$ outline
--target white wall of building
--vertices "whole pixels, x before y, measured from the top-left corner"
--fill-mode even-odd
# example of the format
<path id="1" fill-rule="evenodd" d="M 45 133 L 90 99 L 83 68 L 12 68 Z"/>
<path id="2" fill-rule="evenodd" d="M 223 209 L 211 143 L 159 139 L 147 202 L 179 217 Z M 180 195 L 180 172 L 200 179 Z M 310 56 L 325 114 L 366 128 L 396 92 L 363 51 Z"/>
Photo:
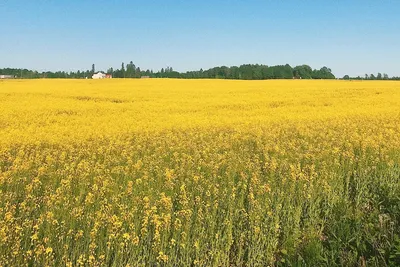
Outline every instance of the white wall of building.
<path id="1" fill-rule="evenodd" d="M 106 74 L 100 72 L 98 73 L 93 74 L 92 79 L 102 79 L 106 78 Z"/>

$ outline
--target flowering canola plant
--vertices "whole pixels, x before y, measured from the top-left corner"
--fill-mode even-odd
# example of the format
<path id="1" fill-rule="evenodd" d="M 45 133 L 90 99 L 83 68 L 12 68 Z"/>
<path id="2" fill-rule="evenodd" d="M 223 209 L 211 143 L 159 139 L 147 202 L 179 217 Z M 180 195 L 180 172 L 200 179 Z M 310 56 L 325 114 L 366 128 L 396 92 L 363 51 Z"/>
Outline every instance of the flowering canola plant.
<path id="1" fill-rule="evenodd" d="M 138 79 L 104 80 L 18 80 L 0 81 L 0 266 L 266 266 L 281 265 L 340 266 L 396 264 L 400 259 L 400 82 L 374 81 L 273 80 L 263 81 Z"/>

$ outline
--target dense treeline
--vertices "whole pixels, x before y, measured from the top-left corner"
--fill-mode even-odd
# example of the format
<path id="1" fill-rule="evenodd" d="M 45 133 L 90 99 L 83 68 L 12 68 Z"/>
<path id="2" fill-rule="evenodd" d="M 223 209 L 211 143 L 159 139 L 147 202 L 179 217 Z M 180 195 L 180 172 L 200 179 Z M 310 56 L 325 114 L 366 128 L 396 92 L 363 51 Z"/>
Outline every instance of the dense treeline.
<path id="1" fill-rule="evenodd" d="M 314 69 L 307 65 L 297 66 L 293 68 L 289 64 L 283 65 L 271 66 L 256 64 L 247 64 L 239 66 L 225 67 L 227 66 L 216 67 L 206 70 L 201 69 L 197 71 L 180 72 L 174 71 L 172 67 L 163 68 L 155 73 L 153 70 L 142 70 L 131 62 L 127 64 L 122 63 L 120 69 L 109 68 L 106 73 L 110 74 L 115 78 L 139 78 L 144 76 L 151 78 L 171 78 L 194 79 L 206 78 L 255 80 L 270 79 L 291 79 L 295 78 L 308 79 L 334 79 L 335 77 L 332 73 L 331 69 L 324 67 L 318 70 Z M 59 71 L 57 72 L 39 72 L 26 69 L 0 69 L 0 74 L 12 75 L 18 78 L 90 78 L 96 71 L 94 63 L 91 70 L 72 72 Z"/>
<path id="2" fill-rule="evenodd" d="M 369 74 L 371 75 L 365 74 L 365 76 L 363 77 L 359 76 L 355 77 L 351 77 L 348 75 L 346 75 L 342 78 L 345 80 L 400 80 L 400 77 L 389 77 L 388 74 L 384 73 L 385 74 L 379 73 L 375 76 L 374 74 Z"/>
<path id="3" fill-rule="evenodd" d="M 15 77 L 16 78 L 31 79 L 44 78 L 80 78 L 91 77 L 92 73 L 88 69 L 87 71 L 67 72 L 63 71 L 51 72 L 50 71 L 44 72 L 40 72 L 26 69 L 6 68 L 2 68 L 4 69 L 0 69 L 0 75 L 11 75 Z"/>
<path id="4" fill-rule="evenodd" d="M 246 64 L 239 66 L 234 66 L 230 67 L 224 66 L 216 67 L 206 70 L 201 69 L 196 71 L 178 72 L 171 67 L 163 68 L 155 73 L 153 70 L 143 70 L 131 61 L 127 64 L 122 63 L 120 69 L 109 68 L 106 73 L 110 74 L 115 78 L 139 78 L 143 77 L 156 78 L 170 78 L 193 79 L 200 79 L 204 78 L 213 79 L 233 79 L 252 80 L 275 79 L 336 79 L 330 68 L 324 67 L 320 69 L 313 69 L 307 65 L 303 65 L 292 67 L 288 64 L 284 65 L 269 66 L 260 64 Z M 90 78 L 96 71 L 94 63 L 91 70 L 71 72 L 60 71 L 54 72 L 41 72 L 25 69 L 5 68 L 0 70 L 0 75 L 12 75 L 17 78 L 35 79 L 36 78 Z M 400 77 L 389 77 L 385 74 L 378 73 L 378 75 L 365 75 L 365 77 L 352 77 L 345 75 L 342 79 L 377 80 L 400 80 Z"/>
<path id="5" fill-rule="evenodd" d="M 271 66 L 255 64 L 257 65 L 247 64 L 246 65 L 227 67 L 225 66 L 212 68 L 205 71 L 195 71 L 187 72 L 182 75 L 186 78 L 209 78 L 232 79 L 257 80 L 268 79 L 291 79 L 295 78 L 310 79 L 335 79 L 335 77 L 332 73 L 331 69 L 324 67 L 319 70 L 313 70 L 309 65 L 303 65 L 292 68 L 289 64 L 283 65 Z"/>

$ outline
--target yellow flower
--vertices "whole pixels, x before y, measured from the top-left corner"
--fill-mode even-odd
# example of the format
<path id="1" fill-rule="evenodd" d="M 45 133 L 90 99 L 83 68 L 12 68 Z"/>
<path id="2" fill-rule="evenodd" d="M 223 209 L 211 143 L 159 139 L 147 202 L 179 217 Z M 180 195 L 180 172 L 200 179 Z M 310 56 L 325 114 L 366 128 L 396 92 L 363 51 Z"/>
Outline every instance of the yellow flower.
<path id="1" fill-rule="evenodd" d="M 130 234 L 128 233 L 124 233 L 123 235 L 123 239 L 128 240 L 130 239 Z"/>
<path id="2" fill-rule="evenodd" d="M 38 240 L 38 233 L 34 233 L 31 237 L 32 242 L 33 241 Z"/>
<path id="3" fill-rule="evenodd" d="M 45 251 L 46 254 L 51 254 L 53 251 L 54 250 L 50 247 L 47 247 Z"/>
<path id="4" fill-rule="evenodd" d="M 168 255 L 165 254 L 161 251 L 160 251 L 158 256 L 157 259 L 158 261 L 163 262 L 164 262 L 164 263 L 168 261 Z"/>

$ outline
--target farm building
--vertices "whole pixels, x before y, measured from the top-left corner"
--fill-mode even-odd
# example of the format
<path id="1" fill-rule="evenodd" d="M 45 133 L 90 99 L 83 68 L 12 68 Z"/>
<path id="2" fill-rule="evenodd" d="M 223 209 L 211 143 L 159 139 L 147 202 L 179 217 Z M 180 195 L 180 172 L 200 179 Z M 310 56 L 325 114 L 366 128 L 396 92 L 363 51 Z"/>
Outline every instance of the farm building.
<path id="1" fill-rule="evenodd" d="M 15 77 L 12 75 L 0 75 L 0 79 L 12 79 Z"/>
<path id="2" fill-rule="evenodd" d="M 92 79 L 107 79 L 112 78 L 112 75 L 110 74 L 106 74 L 102 72 L 97 72 L 99 73 L 96 73 L 92 75 Z"/>
<path id="3" fill-rule="evenodd" d="M 92 79 L 102 79 L 106 78 L 106 74 L 102 73 L 103 72 L 99 72 L 97 73 L 96 73 L 92 75 Z"/>

